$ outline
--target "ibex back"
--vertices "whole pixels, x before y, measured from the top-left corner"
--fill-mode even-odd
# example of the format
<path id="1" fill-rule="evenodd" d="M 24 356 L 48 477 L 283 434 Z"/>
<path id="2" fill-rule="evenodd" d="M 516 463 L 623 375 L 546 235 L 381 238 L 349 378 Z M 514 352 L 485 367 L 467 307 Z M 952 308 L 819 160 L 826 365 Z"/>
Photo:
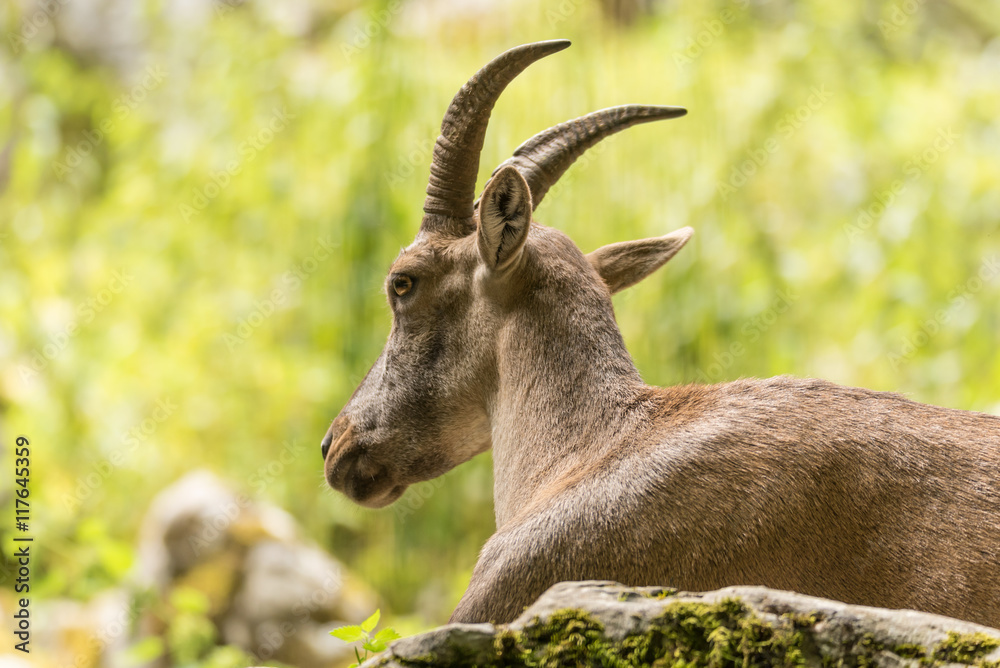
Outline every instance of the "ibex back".
<path id="1" fill-rule="evenodd" d="M 549 188 L 581 153 L 604 137 L 637 123 L 683 116 L 683 108 L 628 106 L 606 109 L 549 129 L 525 143 L 493 175 L 474 202 L 479 157 L 490 112 L 502 89 L 531 62 L 569 46 L 562 40 L 523 45 L 497 57 L 460 89 L 447 112 L 435 148 L 420 232 L 392 264 L 385 286 L 394 319 L 386 347 L 322 440 L 328 484 L 369 508 L 390 505 L 411 484 L 431 479 L 492 447 L 494 463 L 496 532 L 486 544 L 452 621 L 510 621 L 550 585 L 563 580 L 596 579 L 697 590 L 740 584 L 764 585 L 856 603 L 930 611 L 1000 627 L 1000 417 L 922 405 L 896 395 L 785 377 L 660 389 L 644 385 L 622 341 L 610 295 L 639 281 L 669 260 L 693 234 L 689 227 L 658 238 L 614 244 L 584 255 L 564 233 L 532 222 L 532 213 Z"/>

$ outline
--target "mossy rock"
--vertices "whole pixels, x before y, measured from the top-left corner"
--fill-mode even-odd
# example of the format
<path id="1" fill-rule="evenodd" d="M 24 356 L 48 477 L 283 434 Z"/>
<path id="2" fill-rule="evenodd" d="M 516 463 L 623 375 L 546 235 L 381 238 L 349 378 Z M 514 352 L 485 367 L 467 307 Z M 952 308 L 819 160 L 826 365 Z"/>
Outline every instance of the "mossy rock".
<path id="1" fill-rule="evenodd" d="M 1000 668 L 1000 631 L 930 614 L 862 607 L 758 587 L 734 587 L 700 594 L 678 593 L 660 588 L 631 588 L 608 582 L 577 582 L 556 584 L 511 625 L 450 625 L 395 642 L 387 652 L 365 663 L 364 667 L 459 666 L 493 667 L 503 666 L 552 668 L 562 666 L 626 667 L 641 666 L 740 668 L 783 666 L 918 668 L 951 665 L 969 665 L 981 668 Z"/>

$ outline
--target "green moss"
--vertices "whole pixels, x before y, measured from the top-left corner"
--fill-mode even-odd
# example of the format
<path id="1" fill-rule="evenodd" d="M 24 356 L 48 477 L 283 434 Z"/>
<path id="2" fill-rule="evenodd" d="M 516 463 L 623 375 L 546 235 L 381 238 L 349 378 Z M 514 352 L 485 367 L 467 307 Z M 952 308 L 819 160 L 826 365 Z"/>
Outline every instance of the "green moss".
<path id="1" fill-rule="evenodd" d="M 970 634 L 961 634 L 954 632 L 949 632 L 947 638 L 935 646 L 932 655 L 936 662 L 972 664 L 978 666 L 988 666 L 997 662 L 984 662 L 984 657 L 1000 646 L 1000 640 L 982 633 Z"/>
<path id="2" fill-rule="evenodd" d="M 662 635 L 661 647 L 664 655 L 687 665 L 730 666 L 747 666 L 802 665 L 801 636 L 795 629 L 768 625 L 737 600 L 725 600 L 717 604 L 680 603 L 668 607 L 652 626 Z M 643 658 L 654 659 L 658 656 L 649 655 Z"/>
<path id="3" fill-rule="evenodd" d="M 681 602 L 670 606 L 652 622 L 646 632 L 629 636 L 620 641 L 608 640 L 602 624 L 584 612 L 568 609 L 556 612 L 544 621 L 537 619 L 519 631 L 504 629 L 498 632 L 493 642 L 493 656 L 486 660 L 480 656 L 474 665 L 551 668 L 559 666 L 587 666 L 617 668 L 674 666 L 678 667 L 709 666 L 715 668 L 767 666 L 799 666 L 805 664 L 800 647 L 801 633 L 790 623 L 784 623 L 775 628 L 764 622 L 739 601 L 728 600 L 715 604 Z M 468 661 L 451 665 L 473 665 L 471 657 Z M 671 592 L 665 591 L 659 598 L 669 596 Z"/>
<path id="4" fill-rule="evenodd" d="M 678 590 L 673 588 L 658 588 L 647 591 L 625 590 L 618 594 L 618 600 L 623 602 L 640 598 L 644 598 L 656 600 L 661 600 L 675 595 Z"/>
<path id="5" fill-rule="evenodd" d="M 849 654 L 854 660 L 856 665 L 860 668 L 866 668 L 877 665 L 876 656 L 881 652 L 885 650 L 884 644 L 879 641 L 870 633 L 866 633 L 856 642 Z"/>
<path id="6" fill-rule="evenodd" d="M 895 645 L 891 651 L 899 657 L 907 659 L 924 659 L 927 653 L 925 648 L 920 645 L 909 643 L 902 643 L 904 644 Z"/>
<path id="7" fill-rule="evenodd" d="M 815 614 L 809 614 L 792 612 L 781 615 L 782 618 L 788 620 L 793 626 L 793 627 L 801 629 L 814 627 L 816 623 L 822 620 L 822 616 Z"/>
<path id="8" fill-rule="evenodd" d="M 912 643 L 903 643 L 889 647 L 875 640 L 871 634 L 866 634 L 852 650 L 851 654 L 857 658 L 857 665 L 864 666 L 871 665 L 875 655 L 882 651 L 888 651 L 904 659 L 918 660 L 920 665 L 929 667 L 940 666 L 946 663 L 954 663 L 970 665 L 980 668 L 1000 668 L 1000 661 L 985 661 L 984 657 L 1000 646 L 1000 640 L 984 634 L 961 634 L 949 631 L 947 638 L 936 645 L 930 650 L 923 646 Z"/>
<path id="9" fill-rule="evenodd" d="M 833 668 L 867 668 L 877 665 L 878 654 L 885 652 L 931 667 L 949 663 L 965 663 L 981 668 L 1000 668 L 1000 662 L 986 662 L 985 657 L 1000 645 L 1000 641 L 983 634 L 965 635 L 951 633 L 931 650 L 916 644 L 886 645 L 870 633 L 859 636 L 841 658 L 822 656 L 813 638 L 813 629 L 822 616 L 791 613 L 783 614 L 776 623 L 766 622 L 739 600 L 727 599 L 714 604 L 680 601 L 671 604 L 640 634 L 633 634 L 619 641 L 609 639 L 602 624 L 583 611 L 572 609 L 559 610 L 545 620 L 536 618 L 521 630 L 499 629 L 493 640 L 491 656 L 474 656 L 455 651 L 446 663 L 451 666 L 550 668 L 565 666 L 613 668 L 650 667 L 691 668 L 705 666 L 712 668 L 762 668 L 776 666 L 824 665 Z M 441 657 L 423 657 L 401 662 L 405 665 L 442 665 Z"/>
<path id="10" fill-rule="evenodd" d="M 674 588 L 661 588 L 656 590 L 640 592 L 642 596 L 656 600 L 661 600 L 676 595 L 678 590 Z"/>

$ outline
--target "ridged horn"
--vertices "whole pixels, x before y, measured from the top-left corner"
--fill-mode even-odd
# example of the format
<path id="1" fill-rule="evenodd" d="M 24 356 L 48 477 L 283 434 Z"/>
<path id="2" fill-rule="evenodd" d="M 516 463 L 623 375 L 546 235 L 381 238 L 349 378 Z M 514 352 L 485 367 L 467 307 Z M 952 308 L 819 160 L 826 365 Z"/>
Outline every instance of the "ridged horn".
<path id="1" fill-rule="evenodd" d="M 513 79 L 531 64 L 544 57 L 567 48 L 570 44 L 570 40 L 549 40 L 515 47 L 499 55 L 474 75 L 456 94 L 443 119 L 441 131 L 434 148 L 421 230 L 457 235 L 465 235 L 475 228 L 473 219 L 476 179 L 486 130 L 491 112 L 500 94 Z"/>
<path id="2" fill-rule="evenodd" d="M 662 106 L 627 105 L 603 109 L 552 127 L 536 135 L 517 148 L 512 157 L 502 163 L 493 173 L 507 165 L 514 165 L 524 177 L 530 188 L 533 205 L 536 209 L 547 192 L 573 163 L 587 150 L 606 137 L 637 124 L 684 116 L 688 111 L 682 107 Z"/>

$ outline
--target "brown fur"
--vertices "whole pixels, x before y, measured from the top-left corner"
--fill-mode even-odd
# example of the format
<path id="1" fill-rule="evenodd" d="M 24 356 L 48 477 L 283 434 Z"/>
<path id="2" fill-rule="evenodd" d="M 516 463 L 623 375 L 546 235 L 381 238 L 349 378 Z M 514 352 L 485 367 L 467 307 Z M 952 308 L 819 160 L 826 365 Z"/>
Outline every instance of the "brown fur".
<path id="1" fill-rule="evenodd" d="M 639 281 L 667 261 L 691 236 L 688 228 L 659 239 L 617 244 L 585 256 L 563 233 L 531 222 L 531 189 L 514 166 L 500 169 L 486 188 L 468 234 L 453 233 L 465 223 L 427 225 L 393 264 L 385 285 L 394 320 L 386 347 L 324 438 L 325 471 L 329 484 L 359 503 L 378 508 L 395 501 L 410 484 L 433 478 L 492 447 L 494 463 L 496 532 L 484 546 L 467 591 L 451 620 L 509 622 L 549 586 L 562 580 L 603 579 L 700 591 L 730 585 L 762 585 L 863 604 L 925 610 L 1000 628 L 1000 417 L 917 404 L 898 395 L 786 377 L 668 388 L 646 387 L 626 350 L 614 317 L 611 293 Z M 402 274 L 412 280 L 412 288 L 397 296 L 392 280 Z"/>
<path id="2" fill-rule="evenodd" d="M 424 361 L 428 338 L 443 337 L 442 351 L 429 365 L 366 378 L 337 422 L 370 426 L 366 434 L 340 439 L 327 458 L 328 478 L 338 488 L 337 463 L 353 445 L 392 472 L 381 485 L 371 481 L 380 464 L 368 465 L 366 483 L 389 496 L 351 497 L 373 506 L 392 502 L 407 484 L 429 479 L 492 446 L 494 454 L 497 534 L 485 545 L 469 588 L 451 619 L 455 621 L 509 621 L 551 584 L 562 580 L 608 579 L 636 585 L 667 585 L 696 591 L 737 584 L 762 585 L 870 605 L 917 608 L 1000 627 L 1000 417 L 922 405 L 893 394 L 837 386 L 824 381 L 781 378 L 667 388 L 645 387 L 629 358 L 615 324 L 609 290 L 585 256 L 560 232 L 533 224 L 517 267 L 499 277 L 483 270 L 472 237 L 444 243 L 419 242 L 402 254 L 390 273 L 421 265 L 415 281 L 427 301 L 398 309 L 384 358 L 398 348 Z M 433 254 L 440 264 L 417 261 Z"/>

